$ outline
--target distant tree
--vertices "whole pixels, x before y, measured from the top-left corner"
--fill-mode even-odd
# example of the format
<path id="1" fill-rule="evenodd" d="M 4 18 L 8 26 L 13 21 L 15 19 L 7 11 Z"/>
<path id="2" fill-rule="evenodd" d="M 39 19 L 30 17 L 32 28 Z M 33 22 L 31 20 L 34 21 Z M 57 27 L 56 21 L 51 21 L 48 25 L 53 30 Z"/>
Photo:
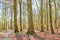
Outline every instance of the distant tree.
<path id="1" fill-rule="evenodd" d="M 48 0 L 46 0 L 46 12 L 47 16 L 46 14 L 47 18 L 47 31 L 49 29 L 48 24 Z"/>
<path id="2" fill-rule="evenodd" d="M 6 4 L 7 3 L 3 4 L 3 9 L 4 21 L 4 25 L 3 29 L 7 30 L 6 29 Z"/>
<path id="3" fill-rule="evenodd" d="M 5 29 L 5 17 L 3 22 L 4 25 L 3 25 L 3 29 Z M 5 13 L 4 13 L 4 9 L 3 9 L 3 15 L 5 15 Z M 4 8 L 4 7 L 3 7 Z M 4 16 L 3 16 L 4 17 Z"/>
<path id="4" fill-rule="evenodd" d="M 13 9 L 12 11 L 13 8 L 11 6 L 10 10 L 11 18 L 10 25 L 10 29 L 12 29 L 12 13 Z"/>

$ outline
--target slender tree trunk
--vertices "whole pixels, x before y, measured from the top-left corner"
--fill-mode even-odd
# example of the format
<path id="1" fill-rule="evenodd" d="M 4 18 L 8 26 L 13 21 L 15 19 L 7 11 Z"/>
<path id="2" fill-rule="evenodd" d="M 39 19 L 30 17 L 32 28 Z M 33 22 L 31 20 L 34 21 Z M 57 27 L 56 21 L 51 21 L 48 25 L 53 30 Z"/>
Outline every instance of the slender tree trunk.
<path id="1" fill-rule="evenodd" d="M 10 9 L 11 18 L 10 22 L 11 20 L 10 25 L 10 29 L 12 29 L 12 11 L 13 11 L 11 7 Z"/>
<path id="2" fill-rule="evenodd" d="M 17 20 L 17 0 L 14 0 L 14 31 L 15 33 L 18 32 Z"/>
<path id="3" fill-rule="evenodd" d="M 7 16 L 8 12 L 8 8 L 6 8 L 6 30 L 8 30 L 8 25 L 7 27 L 8 23 L 7 24 L 8 21 L 8 14 Z"/>
<path id="4" fill-rule="evenodd" d="M 28 32 L 26 33 L 34 34 L 35 33 L 34 30 L 33 18 L 32 11 L 32 0 L 27 0 L 28 4 L 27 3 L 28 7 L 28 26 L 29 24 Z"/>
<path id="5" fill-rule="evenodd" d="M 3 24 L 3 29 L 5 29 L 5 23 L 4 12 L 4 2 L 3 5 L 3 19 L 4 17 L 3 22 L 4 26 Z"/>
<path id="6" fill-rule="evenodd" d="M 3 4 L 3 8 L 4 18 L 4 25 L 3 29 L 7 30 L 6 29 L 6 4 L 7 3 Z"/>
<path id="7" fill-rule="evenodd" d="M 60 18 L 59 15 L 60 13 L 58 13 L 58 28 L 60 28 L 60 20 L 59 22 Z M 59 8 L 57 9 L 60 9 L 60 5 L 58 1 L 58 4 Z"/>
<path id="8" fill-rule="evenodd" d="M 48 0 L 46 0 L 46 8 L 47 20 L 47 31 L 49 29 L 48 24 Z"/>
<path id="9" fill-rule="evenodd" d="M 57 11 L 56 6 L 56 1 L 54 0 L 55 12 L 55 27 L 57 30 L 57 12 L 56 9 Z"/>
<path id="10" fill-rule="evenodd" d="M 54 34 L 54 31 L 52 21 L 52 3 L 51 5 L 52 1 L 53 0 L 49 0 L 49 10 L 50 22 L 51 33 Z"/>
<path id="11" fill-rule="evenodd" d="M 22 28 L 22 5 L 21 7 L 22 0 L 19 2 L 20 8 L 20 31 L 24 30 Z"/>
<path id="12" fill-rule="evenodd" d="M 40 8 L 41 10 L 40 14 L 41 12 L 41 32 L 44 32 L 43 23 L 43 0 L 41 0 L 41 8 Z"/>

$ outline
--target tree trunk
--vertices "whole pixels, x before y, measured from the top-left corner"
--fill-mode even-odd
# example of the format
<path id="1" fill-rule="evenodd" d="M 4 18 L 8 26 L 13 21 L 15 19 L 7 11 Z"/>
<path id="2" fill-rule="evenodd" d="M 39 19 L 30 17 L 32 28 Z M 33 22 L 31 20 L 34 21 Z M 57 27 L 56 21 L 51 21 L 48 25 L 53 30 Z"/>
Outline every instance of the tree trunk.
<path id="1" fill-rule="evenodd" d="M 34 34 L 35 33 L 34 30 L 33 18 L 32 11 L 32 0 L 27 0 L 28 4 L 27 3 L 28 7 L 28 26 L 29 24 L 28 32 L 26 33 Z"/>
<path id="2" fill-rule="evenodd" d="M 46 0 L 46 12 L 47 16 L 46 14 L 47 18 L 46 16 L 47 20 L 47 31 L 49 29 L 48 24 L 48 0 Z"/>
<path id="3" fill-rule="evenodd" d="M 4 25 L 3 29 L 7 30 L 6 29 L 6 4 L 7 3 L 3 4 L 3 8 L 4 18 Z"/>
<path id="4" fill-rule="evenodd" d="M 49 10 L 50 22 L 51 33 L 54 34 L 54 31 L 52 21 L 52 5 L 51 4 L 52 0 L 49 0 Z"/>
<path id="5" fill-rule="evenodd" d="M 12 29 L 12 10 L 13 12 L 12 8 L 10 8 L 11 20 L 10 25 L 10 29 Z"/>
<path id="6" fill-rule="evenodd" d="M 44 32 L 43 23 L 43 0 L 41 0 L 41 8 L 40 8 L 41 10 L 40 14 L 41 12 L 41 32 Z"/>
<path id="7" fill-rule="evenodd" d="M 20 31 L 22 31 L 22 8 L 21 4 L 22 0 L 19 2 L 20 8 Z"/>
<path id="8" fill-rule="evenodd" d="M 56 1 L 54 0 L 54 4 L 55 10 L 55 27 L 57 30 L 57 12 L 56 9 L 57 11 L 56 5 Z"/>
<path id="9" fill-rule="evenodd" d="M 17 0 L 14 0 L 14 31 L 15 33 L 18 32 L 17 20 Z"/>

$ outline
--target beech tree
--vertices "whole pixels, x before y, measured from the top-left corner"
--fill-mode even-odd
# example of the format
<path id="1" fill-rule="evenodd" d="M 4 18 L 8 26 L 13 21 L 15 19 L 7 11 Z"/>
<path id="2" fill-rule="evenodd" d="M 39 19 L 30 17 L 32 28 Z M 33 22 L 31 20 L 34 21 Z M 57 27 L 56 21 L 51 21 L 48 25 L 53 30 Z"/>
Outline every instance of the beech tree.
<path id="1" fill-rule="evenodd" d="M 14 0 L 14 31 L 15 33 L 18 32 L 17 20 L 17 0 Z"/>
<path id="2" fill-rule="evenodd" d="M 28 27 L 29 25 L 28 32 L 26 33 L 34 34 L 35 33 L 34 30 L 33 18 L 32 7 L 32 0 L 27 0 L 27 5 L 28 17 Z"/>
<path id="3" fill-rule="evenodd" d="M 21 7 L 22 3 L 21 5 L 22 1 L 22 0 L 19 1 L 20 9 L 20 31 L 24 30 L 22 28 L 22 5 Z"/>
<path id="4" fill-rule="evenodd" d="M 51 33 L 54 34 L 55 33 L 53 28 L 52 19 L 52 0 L 49 0 L 49 11 L 50 23 Z"/>
<path id="5" fill-rule="evenodd" d="M 56 4 L 56 0 L 54 0 L 54 4 L 55 12 L 55 27 L 57 30 L 57 11 Z"/>
<path id="6" fill-rule="evenodd" d="M 40 7 L 41 11 L 40 9 L 41 17 L 41 32 L 44 32 L 43 23 L 43 0 L 41 0 L 41 9 Z"/>

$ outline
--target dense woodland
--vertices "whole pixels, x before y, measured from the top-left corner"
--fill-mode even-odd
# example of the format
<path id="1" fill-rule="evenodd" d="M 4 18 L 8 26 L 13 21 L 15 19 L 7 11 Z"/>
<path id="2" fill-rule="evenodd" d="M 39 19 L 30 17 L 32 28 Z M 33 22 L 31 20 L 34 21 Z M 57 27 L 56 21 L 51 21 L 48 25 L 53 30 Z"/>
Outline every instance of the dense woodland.
<path id="1" fill-rule="evenodd" d="M 0 31 L 1 33 L 0 34 L 5 34 L 3 33 L 9 30 L 12 31 L 13 29 L 13 33 L 18 34 L 16 33 L 24 35 L 28 35 L 28 39 L 29 37 L 29 35 L 34 35 L 37 36 L 35 34 L 39 35 L 37 34 L 42 35 L 42 34 L 46 35 L 47 33 L 48 37 L 50 34 L 51 36 L 54 35 L 54 36 L 58 35 L 59 37 L 60 38 L 59 34 L 60 36 L 60 0 L 0 0 Z M 39 37 L 36 39 L 41 40 L 43 39 L 39 39 Z M 45 38 L 47 39 L 45 40 L 51 40 L 49 39 Z M 56 40 L 56 39 L 50 39 L 52 40 Z M 37 40 L 35 39 L 31 38 L 34 40 Z M 58 37 L 57 40 L 60 40 L 58 39 Z M 21 38 L 20 40 L 22 40 Z M 25 40 L 27 40 L 26 38 Z"/>

